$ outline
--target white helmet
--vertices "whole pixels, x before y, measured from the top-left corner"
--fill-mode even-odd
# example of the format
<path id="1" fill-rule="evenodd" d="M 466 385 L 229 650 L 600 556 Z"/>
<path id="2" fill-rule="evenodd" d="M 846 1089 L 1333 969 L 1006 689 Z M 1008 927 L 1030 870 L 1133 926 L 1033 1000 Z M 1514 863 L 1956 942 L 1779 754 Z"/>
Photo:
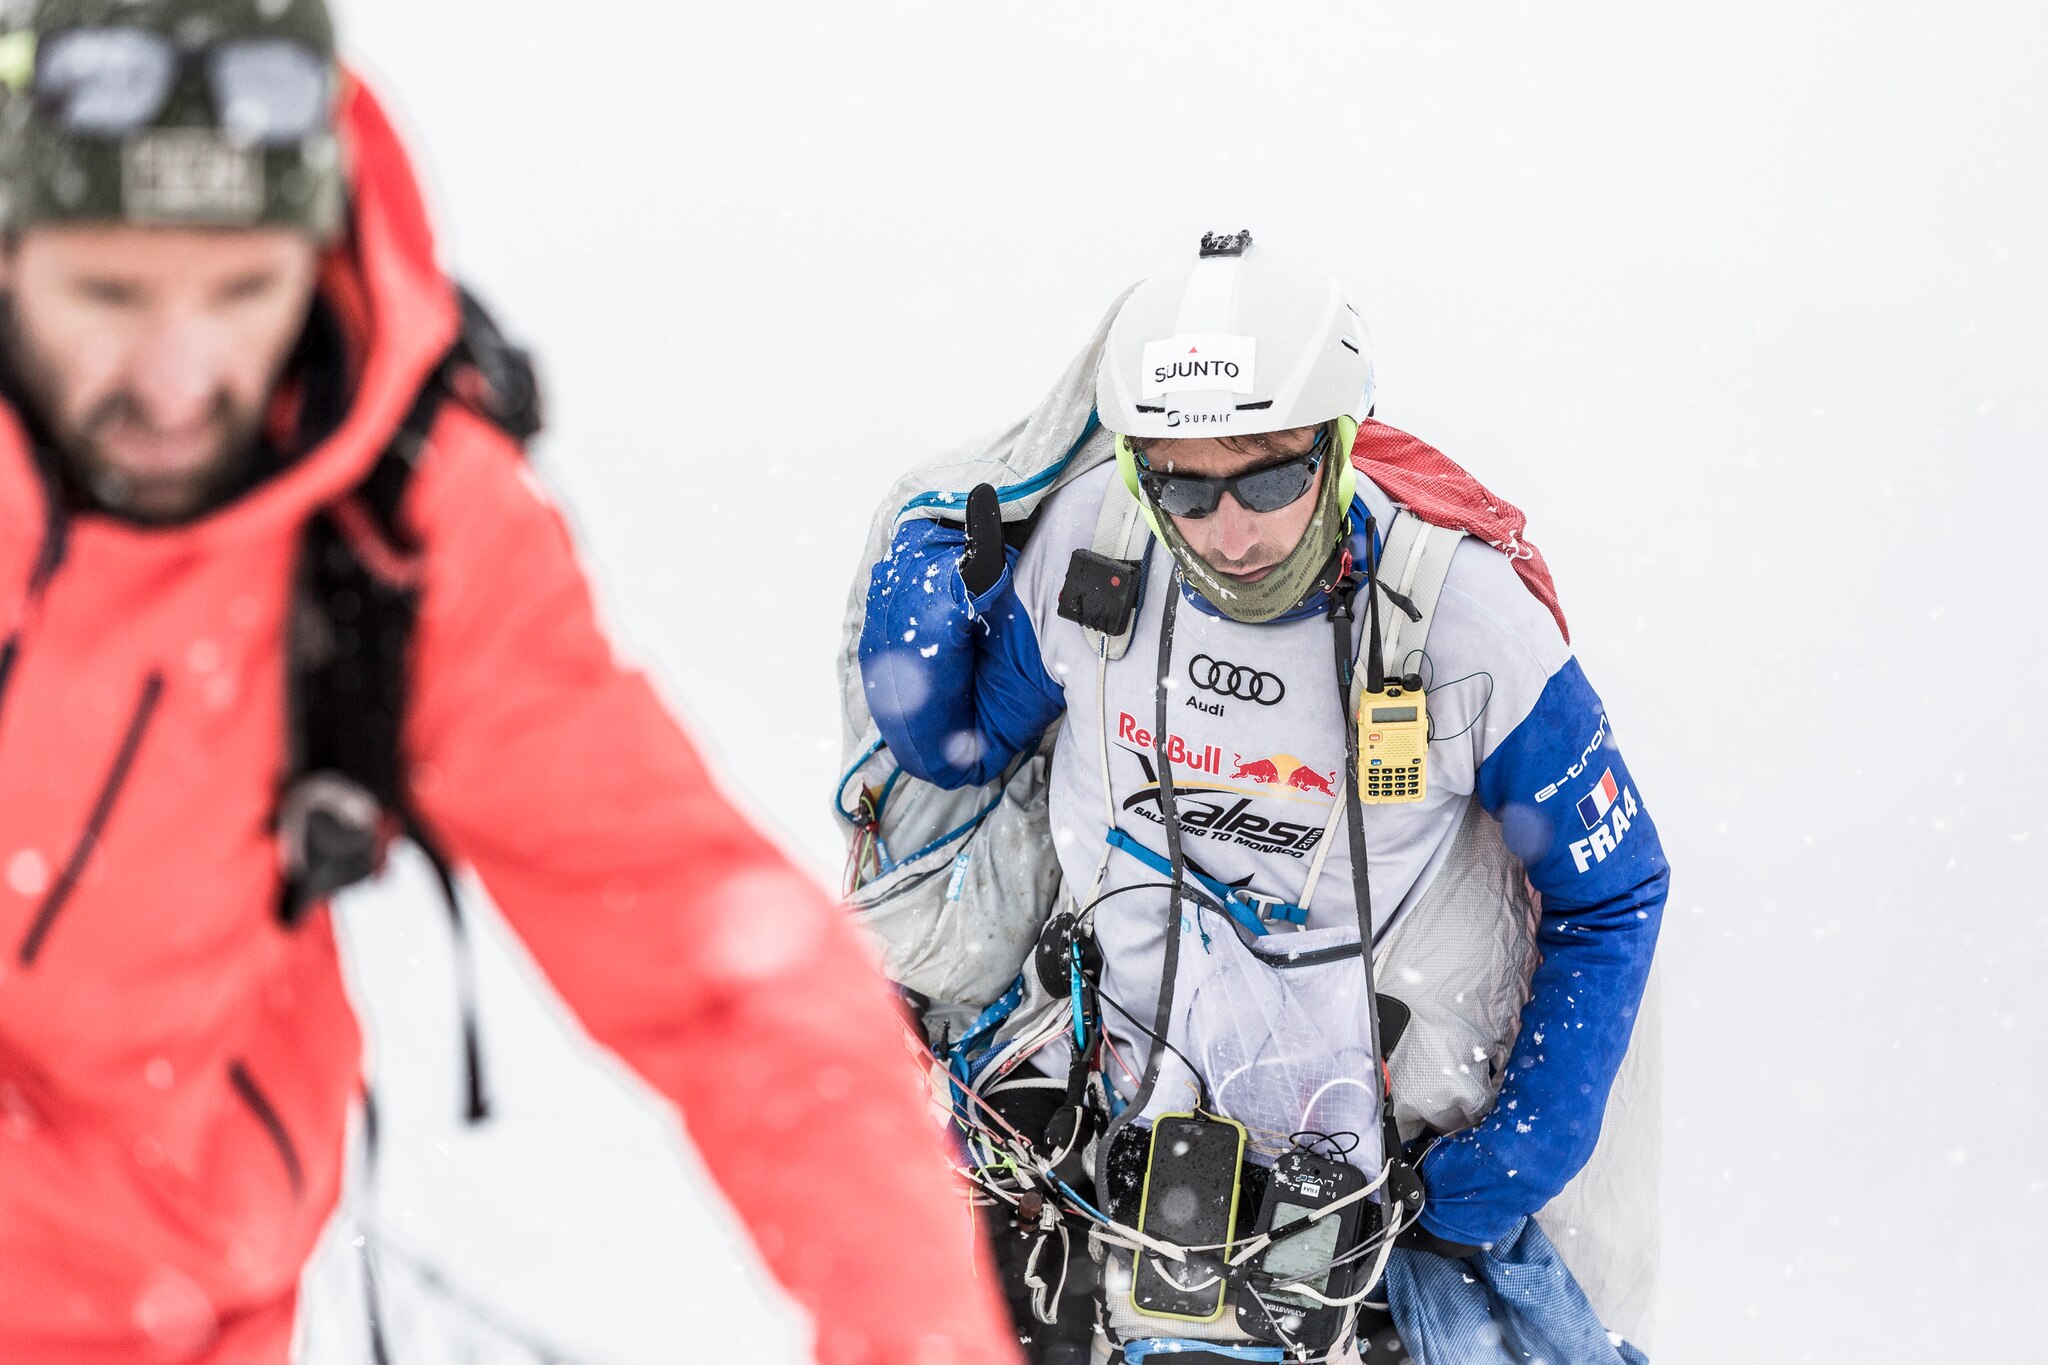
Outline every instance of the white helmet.
<path id="1" fill-rule="evenodd" d="M 1113 322 L 1098 370 L 1096 408 L 1104 426 L 1123 437 L 1188 438 L 1237 436 L 1291 429 L 1347 417 L 1361 422 L 1373 405 L 1373 374 L 1364 322 L 1331 275 L 1271 247 L 1254 247 L 1248 231 L 1203 237 L 1199 254 L 1147 279 L 1130 294 Z"/>

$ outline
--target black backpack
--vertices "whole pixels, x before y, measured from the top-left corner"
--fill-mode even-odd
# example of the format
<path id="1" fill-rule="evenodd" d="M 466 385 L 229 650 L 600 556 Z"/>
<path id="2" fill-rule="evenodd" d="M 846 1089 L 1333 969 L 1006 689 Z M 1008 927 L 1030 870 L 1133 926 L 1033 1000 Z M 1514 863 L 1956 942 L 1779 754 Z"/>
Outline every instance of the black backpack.
<path id="1" fill-rule="evenodd" d="M 543 428 L 542 401 L 530 353 L 508 341 L 475 296 L 457 285 L 462 320 L 458 340 L 426 381 L 397 432 L 362 482 L 311 518 L 302 537 L 288 641 L 288 765 L 275 818 L 285 874 L 278 907 L 280 922 L 291 928 L 314 905 L 379 872 L 392 841 L 402 837 L 416 844 L 435 871 L 454 933 L 466 1072 L 466 1114 L 472 1122 L 486 1117 L 472 962 L 453 866 L 409 809 L 400 740 L 407 705 L 407 668 L 420 600 L 415 569 L 420 548 L 399 520 L 399 508 L 444 402 L 460 402 L 523 446 Z"/>

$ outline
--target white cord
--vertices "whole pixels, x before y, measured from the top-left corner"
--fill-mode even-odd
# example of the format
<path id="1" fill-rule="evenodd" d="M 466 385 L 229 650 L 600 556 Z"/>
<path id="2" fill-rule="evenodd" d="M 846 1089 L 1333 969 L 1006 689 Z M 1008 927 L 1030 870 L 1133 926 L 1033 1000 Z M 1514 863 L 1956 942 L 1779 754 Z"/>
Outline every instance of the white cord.
<path id="1" fill-rule="evenodd" d="M 1377 1289 L 1394 1245 L 1394 1239 L 1390 1237 L 1384 1240 L 1370 1276 L 1365 1286 L 1354 1294 L 1341 1298 L 1327 1297 L 1305 1284 L 1300 1283 L 1283 1286 L 1291 1293 L 1297 1293 L 1326 1306 L 1337 1307 L 1349 1307 L 1360 1303 L 1368 1294 Z"/>
<path id="2" fill-rule="evenodd" d="M 1300 1349 L 1282 1325 L 1283 1314 L 1275 1311 L 1255 1286 L 1247 1282 L 1243 1287 L 1266 1315 L 1267 1323 L 1280 1338 L 1280 1344 L 1290 1353 L 1298 1353 Z M 1345 1333 L 1339 1332 L 1338 1340 L 1343 1340 Z"/>
<path id="3" fill-rule="evenodd" d="M 1057 1286 L 1053 1287 L 1049 1296 L 1042 1293 L 1049 1286 L 1036 1271 L 1041 1254 L 1050 1241 L 1050 1236 L 1041 1235 L 1034 1245 L 1025 1267 L 1025 1283 L 1032 1293 L 1031 1303 L 1034 1316 L 1041 1324 L 1052 1325 L 1058 1321 L 1058 1304 L 1067 1283 L 1071 1253 L 1070 1239 L 1064 1221 L 1055 1217 L 1051 1226 L 1059 1235 L 1061 1245 L 1060 1258 L 1060 1276 Z"/>
<path id="4" fill-rule="evenodd" d="M 1048 1045 L 1068 1028 L 1068 1015 L 1063 1011 L 1053 1011 L 1038 1032 L 1017 1036 L 989 1058 L 979 1077 L 966 1086 L 977 1095 L 985 1094 L 981 1086 L 1006 1079 L 1008 1069 L 1012 1069 L 1026 1057 Z M 1063 1089 L 1065 1083 L 1055 1082 Z"/>
<path id="5" fill-rule="evenodd" d="M 1098 652 L 1098 722 L 1100 771 L 1108 829 L 1116 829 L 1118 823 L 1111 774 L 1106 685 L 1108 643 L 1106 637 Z M 1100 876 L 1091 896 L 1100 895 Z M 1108 860 L 1105 854 L 1103 861 L 1105 869 Z"/>
<path id="6" fill-rule="evenodd" d="M 1098 1223 L 1097 1234 L 1103 1242 L 1119 1246 L 1132 1251 L 1151 1250 L 1157 1255 L 1176 1262 L 1185 1262 L 1189 1250 L 1200 1250 L 1200 1248 L 1185 1248 L 1150 1236 L 1106 1216 Z"/>
<path id="7" fill-rule="evenodd" d="M 1098 1233 L 1102 1241 L 1131 1250 L 1148 1249 L 1177 1263 L 1184 1262 L 1189 1253 L 1226 1252 L 1240 1244 L 1233 1242 L 1187 1246 L 1165 1242 L 1105 1216 Z M 1341 1198 L 1310 1212 L 1305 1221 L 1312 1223 L 1366 1198 L 1384 1186 L 1390 1174 L 1390 1167 L 1383 1166 L 1381 1173 L 1366 1185 Z M 1269 1247 L 1275 1238 L 1270 1232 L 1258 1236 L 1243 1244 L 1239 1253 L 1228 1258 L 1227 1265 L 1236 1266 Z M 1278 1230 L 1283 1233 L 1300 1225 L 1300 1219 Z M 1041 1172 L 1051 1179 L 1051 1166 L 1040 1166 Z"/>
<path id="8" fill-rule="evenodd" d="M 1327 1297 L 1302 1282 L 1275 1283 L 1274 1288 L 1302 1295 L 1326 1306 L 1337 1307 L 1351 1307 L 1360 1303 L 1379 1286 L 1399 1234 L 1408 1225 L 1400 1220 L 1399 1211 L 1403 1205 L 1390 1205 L 1395 1221 L 1381 1233 L 1379 1250 L 1371 1272 L 1363 1286 L 1352 1294 L 1341 1298 Z"/>
<path id="9" fill-rule="evenodd" d="M 1183 1293 L 1198 1293 L 1222 1282 L 1222 1275 L 1211 1271 L 1206 1278 L 1197 1284 L 1183 1284 L 1167 1271 L 1166 1267 L 1156 1260 L 1148 1263 L 1155 1274 L 1176 1291 Z"/>
<path id="10" fill-rule="evenodd" d="M 1311 1224 L 1341 1209 L 1366 1198 L 1386 1184 L 1390 1174 L 1391 1164 L 1383 1164 L 1380 1174 L 1366 1185 L 1341 1198 L 1308 1213 L 1305 1219 L 1292 1221 L 1281 1228 L 1258 1235 L 1245 1244 L 1239 1254 L 1231 1257 L 1228 1263 L 1233 1266 L 1239 1265 L 1268 1248 L 1275 1241 L 1274 1233 L 1287 1234 L 1306 1223 Z"/>
<path id="11" fill-rule="evenodd" d="M 1338 1076 L 1316 1090 L 1302 1111 L 1301 1130 L 1312 1130 L 1315 1126 L 1312 1120 L 1313 1111 L 1323 1096 L 1332 1089 L 1342 1086 L 1355 1086 L 1366 1091 L 1372 1096 L 1375 1107 L 1382 1101 L 1376 1087 L 1367 1085 L 1364 1081 L 1352 1076 Z"/>

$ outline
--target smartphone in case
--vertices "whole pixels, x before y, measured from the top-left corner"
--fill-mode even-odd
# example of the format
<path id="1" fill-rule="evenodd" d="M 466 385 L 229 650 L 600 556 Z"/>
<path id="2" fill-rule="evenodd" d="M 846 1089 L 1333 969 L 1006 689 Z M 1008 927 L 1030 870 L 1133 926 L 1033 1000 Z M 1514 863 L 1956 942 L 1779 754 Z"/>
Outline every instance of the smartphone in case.
<path id="1" fill-rule="evenodd" d="M 1221 1247 L 1234 1239 L 1247 1130 L 1233 1120 L 1194 1114 L 1163 1114 L 1153 1125 L 1138 1225 L 1146 1235 L 1183 1247 Z M 1135 1259 L 1131 1300 L 1136 1310 L 1153 1315 L 1202 1322 L 1218 1320 L 1224 1314 L 1226 1285 L 1217 1269 L 1172 1260 L 1141 1249 Z M 1211 1266 L 1220 1266 L 1225 1253 L 1219 1250 L 1205 1256 Z"/>

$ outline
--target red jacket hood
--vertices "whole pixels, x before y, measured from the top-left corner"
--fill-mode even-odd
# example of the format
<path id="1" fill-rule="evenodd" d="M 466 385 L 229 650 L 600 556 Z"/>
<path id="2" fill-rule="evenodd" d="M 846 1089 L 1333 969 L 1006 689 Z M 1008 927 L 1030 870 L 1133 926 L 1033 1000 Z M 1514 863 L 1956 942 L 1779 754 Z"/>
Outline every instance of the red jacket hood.
<path id="1" fill-rule="evenodd" d="M 298 525 L 310 511 L 359 483 L 394 434 L 428 375 L 456 338 L 460 316 L 452 289 L 439 264 L 431 227 L 413 167 L 388 117 L 370 91 L 351 75 L 340 118 L 352 189 L 351 223 L 329 266 L 346 272 L 362 312 L 362 367 L 348 414 L 328 438 L 285 471 L 205 518 L 172 528 L 148 528 L 88 515 L 94 534 L 132 540 L 137 548 L 191 550 L 250 535 L 275 535 Z M 0 401 L 0 535 L 40 537 L 45 516 L 45 493 L 17 412 Z"/>

